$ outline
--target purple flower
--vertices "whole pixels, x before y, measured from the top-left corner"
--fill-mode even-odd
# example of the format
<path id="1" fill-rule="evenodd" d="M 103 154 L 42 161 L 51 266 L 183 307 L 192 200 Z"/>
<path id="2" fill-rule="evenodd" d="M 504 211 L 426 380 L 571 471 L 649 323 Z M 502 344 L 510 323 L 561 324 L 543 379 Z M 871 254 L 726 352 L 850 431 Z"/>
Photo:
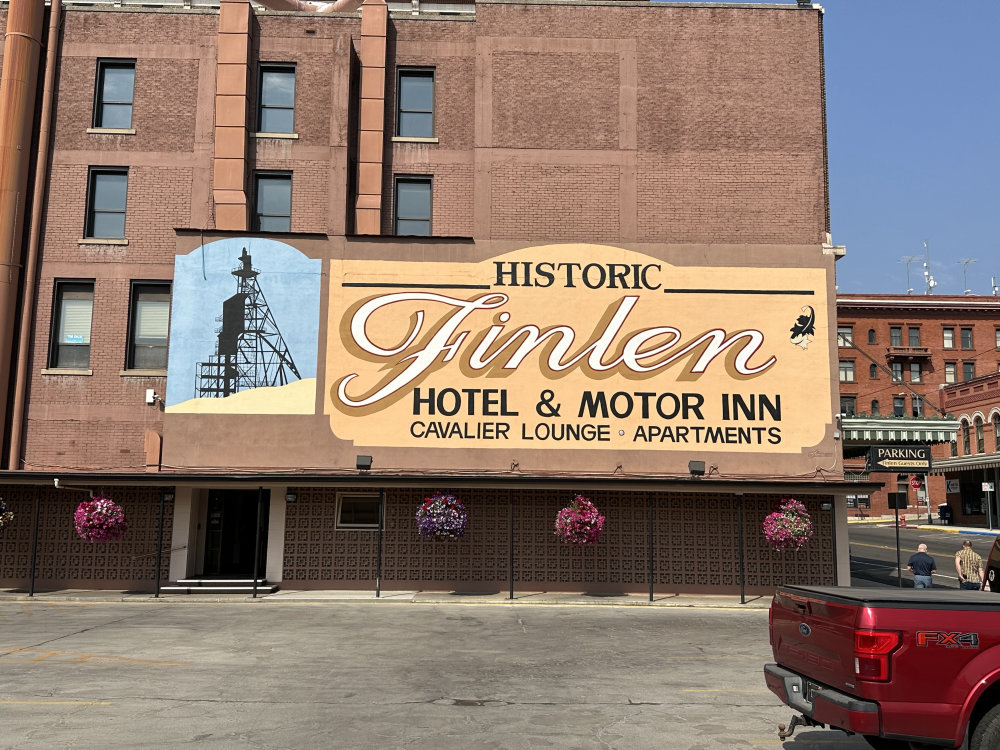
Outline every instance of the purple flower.
<path id="1" fill-rule="evenodd" d="M 596 544 L 602 534 L 605 518 L 589 500 L 578 494 L 571 503 L 557 513 L 554 533 L 565 543 L 577 546 L 586 546 Z"/>
<path id="2" fill-rule="evenodd" d="M 128 528 L 123 509 L 108 497 L 96 496 L 90 500 L 81 502 L 74 513 L 74 524 L 76 532 L 84 541 L 93 542 L 115 541 L 119 540 Z"/>
<path id="3" fill-rule="evenodd" d="M 768 515 L 762 523 L 762 530 L 767 541 L 772 548 L 778 551 L 799 550 L 807 544 L 814 534 L 813 526 L 810 515 L 802 503 L 790 498 L 784 498 L 780 501 L 779 510 Z"/>
<path id="4" fill-rule="evenodd" d="M 458 539 L 465 535 L 467 520 L 467 513 L 462 502 L 455 495 L 436 493 L 424 501 L 417 511 L 416 516 L 418 531 L 421 535 L 437 538 Z"/>

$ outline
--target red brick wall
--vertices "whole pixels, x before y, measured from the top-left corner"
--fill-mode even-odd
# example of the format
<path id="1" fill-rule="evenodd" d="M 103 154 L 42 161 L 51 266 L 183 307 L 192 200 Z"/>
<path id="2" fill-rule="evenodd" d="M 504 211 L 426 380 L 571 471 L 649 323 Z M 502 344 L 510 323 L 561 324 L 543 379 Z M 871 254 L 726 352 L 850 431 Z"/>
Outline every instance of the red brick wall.
<path id="1" fill-rule="evenodd" d="M 478 6 L 475 21 L 393 18 L 388 33 L 383 231 L 392 229 L 392 174 L 428 174 L 434 177 L 433 222 L 435 234 L 518 241 L 640 241 L 699 243 L 819 243 L 826 228 L 818 13 L 814 10 L 489 4 Z M 159 427 L 162 412 L 144 403 L 144 389 L 165 390 L 164 377 L 122 377 L 128 333 L 128 280 L 171 279 L 177 228 L 211 229 L 217 13 L 102 9 L 67 7 L 31 362 L 26 449 L 26 467 L 135 469 L 144 465 L 143 433 Z M 346 227 L 351 47 L 358 44 L 359 18 L 260 14 L 253 32 L 256 60 L 297 63 L 296 140 L 249 140 L 248 168 L 293 171 L 293 231 L 337 234 Z M 96 279 L 91 376 L 45 375 L 54 279 Z M 128 165 L 127 245 L 82 243 L 88 165 Z M 436 144 L 393 143 L 396 65 L 434 65 L 436 78 Z M 90 134 L 97 57 L 136 58 L 135 135 Z M 255 107 L 256 73 L 253 69 L 248 86 Z"/>
<path id="2" fill-rule="evenodd" d="M 995 298 L 981 298 L 984 304 L 977 309 L 974 297 L 858 295 L 846 295 L 838 298 L 838 326 L 852 326 L 855 348 L 839 347 L 839 360 L 854 361 L 855 381 L 839 383 L 841 396 L 856 396 L 858 414 L 871 415 L 873 400 L 878 399 L 881 416 L 889 417 L 893 412 L 894 394 L 906 393 L 906 416 L 911 413 L 911 389 L 925 397 L 924 416 L 933 417 L 940 414 L 936 407 L 948 413 L 953 412 L 954 404 L 941 404 L 940 388 L 945 385 L 945 362 L 956 362 L 957 379 L 962 380 L 962 361 L 975 362 L 977 377 L 996 372 L 1000 359 L 1000 351 L 996 347 L 996 331 L 1000 326 L 1000 307 Z M 909 359 L 898 359 L 903 365 L 903 383 L 895 382 L 879 367 L 874 378 L 870 374 L 872 359 L 891 370 L 890 360 L 887 356 L 891 327 L 902 328 L 902 347 L 908 346 L 908 330 L 912 327 L 920 329 L 920 346 L 927 348 L 930 357 L 918 359 L 922 363 L 921 383 L 910 382 Z M 886 492 L 896 492 L 896 474 L 880 474 L 871 475 L 871 480 L 885 483 L 885 488 L 872 495 L 870 514 L 875 515 L 890 514 Z M 928 479 L 932 513 L 936 516 L 937 505 L 945 502 L 945 481 L 943 476 L 933 476 Z M 926 513 L 926 504 L 918 504 L 916 490 L 907 488 L 911 512 Z M 881 296 L 886 300 L 883 305 L 874 307 L 852 304 L 852 298 L 877 298 Z M 961 349 L 961 328 L 973 328 L 973 349 Z M 943 330 L 946 326 L 954 329 L 955 347 L 948 349 L 943 347 Z M 934 456 L 941 458 L 950 456 L 950 445 L 941 445 L 934 448 Z M 856 459 L 846 467 L 861 470 L 863 460 Z M 876 344 L 868 344 L 868 331 L 875 330 Z M 917 306 L 932 301 L 936 303 L 929 309 Z M 963 450 L 959 434 L 959 454 Z"/>

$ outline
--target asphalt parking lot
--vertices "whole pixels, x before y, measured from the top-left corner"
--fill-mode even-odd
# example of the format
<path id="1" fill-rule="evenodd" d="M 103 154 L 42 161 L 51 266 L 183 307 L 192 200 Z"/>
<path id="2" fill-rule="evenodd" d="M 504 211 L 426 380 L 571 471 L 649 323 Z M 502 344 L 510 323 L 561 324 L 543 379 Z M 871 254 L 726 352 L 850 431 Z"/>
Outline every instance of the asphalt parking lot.
<path id="1" fill-rule="evenodd" d="M 864 742 L 835 731 L 809 730 L 782 744 L 774 729 L 792 713 L 765 689 L 760 670 L 769 657 L 766 610 L 594 606 L 442 605 L 326 602 L 322 603 L 74 602 L 0 602 L 0 704 L 5 723 L 0 742 L 3 748 L 167 748 L 194 745 L 210 748 L 396 748 L 441 750 L 479 748 L 657 748 L 710 750 L 746 747 L 835 750 L 865 748 Z"/>

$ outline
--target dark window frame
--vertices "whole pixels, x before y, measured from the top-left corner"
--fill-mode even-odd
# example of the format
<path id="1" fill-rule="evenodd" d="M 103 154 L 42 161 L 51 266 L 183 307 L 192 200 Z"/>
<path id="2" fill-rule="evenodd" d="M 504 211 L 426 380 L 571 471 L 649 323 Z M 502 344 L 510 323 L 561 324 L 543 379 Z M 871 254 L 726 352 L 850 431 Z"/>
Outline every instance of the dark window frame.
<path id="1" fill-rule="evenodd" d="M 166 370 L 169 341 L 169 326 L 170 304 L 172 300 L 172 284 L 168 281 L 133 280 L 130 285 L 130 296 L 128 334 L 125 369 L 130 370 L 138 369 L 145 370 Z M 145 343 L 139 339 L 137 325 L 139 321 L 138 308 L 143 293 L 166 296 L 167 308 L 167 327 L 162 344 L 154 343 Z M 151 365 L 147 362 L 136 365 L 137 355 L 140 348 L 162 350 L 162 364 Z"/>
<path id="2" fill-rule="evenodd" d="M 284 170 L 260 170 L 253 173 L 253 195 L 252 232 L 271 232 L 286 233 L 291 232 L 292 206 L 293 193 L 292 172 Z M 288 213 L 262 213 L 261 208 L 261 182 L 269 180 L 279 182 L 287 182 L 288 188 Z M 287 218 L 287 228 L 262 228 L 262 218 L 266 218 L 269 223 L 280 218 Z"/>
<path id="3" fill-rule="evenodd" d="M 401 138 L 434 138 L 436 131 L 436 109 L 435 105 L 437 84 L 435 68 L 426 66 L 402 66 L 397 68 L 396 75 L 396 109 L 395 136 Z M 419 79 L 430 79 L 431 89 L 431 99 L 429 108 L 404 108 L 404 88 L 408 79 Z M 423 131 L 405 132 L 404 120 L 406 114 L 423 115 L 429 115 L 430 121 L 429 132 Z"/>
<path id="4" fill-rule="evenodd" d="M 407 174 L 394 176 L 393 185 L 393 234 L 397 236 L 433 236 L 433 178 L 428 175 L 412 175 Z M 426 218 L 422 216 L 401 216 L 399 210 L 399 184 L 417 184 L 426 185 L 428 189 L 428 210 Z M 399 224 L 400 220 L 408 222 L 425 222 L 427 226 L 427 234 L 399 234 Z"/>
<path id="5" fill-rule="evenodd" d="M 257 131 L 261 133 L 269 133 L 292 134 L 296 133 L 295 126 L 295 106 L 297 79 L 297 67 L 295 63 L 286 63 L 268 62 L 259 64 L 257 87 L 257 101 L 256 126 Z M 265 104 L 265 78 L 267 73 L 278 73 L 291 76 L 292 84 L 292 104 Z M 288 130 L 264 128 L 265 112 L 268 110 L 291 112 L 291 124 Z"/>
<path id="6" fill-rule="evenodd" d="M 337 492 L 336 530 L 377 530 L 379 526 L 378 515 L 380 501 L 378 493 L 354 492 Z M 344 520 L 345 506 L 345 500 L 349 503 L 359 502 L 374 503 L 375 507 L 375 521 Z M 357 511 L 349 509 L 348 513 L 357 517 Z"/>
<path id="7" fill-rule="evenodd" d="M 899 347 L 903 345 L 902 326 L 890 326 L 890 346 Z"/>
<path id="8" fill-rule="evenodd" d="M 964 350 L 971 350 L 974 348 L 973 341 L 973 329 L 970 327 L 961 327 L 960 330 L 961 348 Z"/>
<path id="9" fill-rule="evenodd" d="M 132 129 L 134 120 L 136 60 L 131 58 L 99 58 L 97 62 L 92 117 L 92 127 L 96 129 Z M 110 100 L 105 96 L 106 74 L 107 70 L 132 70 L 132 84 L 131 97 L 127 100 Z M 105 105 L 116 107 L 128 107 L 128 125 L 122 126 L 105 124 L 106 115 Z"/>
<path id="10" fill-rule="evenodd" d="M 95 279 L 57 279 L 54 284 L 50 324 L 48 368 L 68 370 L 87 370 L 90 366 L 90 354 L 93 329 L 93 319 L 95 288 Z M 85 342 L 60 342 L 60 332 L 64 329 L 66 301 L 70 299 L 89 299 L 90 305 L 90 325 L 87 331 Z M 85 350 L 86 356 L 81 355 Z M 68 295 L 79 295 L 74 297 Z"/>
<path id="11" fill-rule="evenodd" d="M 129 168 L 118 166 L 95 166 L 88 169 L 85 224 L 84 231 L 84 239 L 107 239 L 112 240 L 125 239 L 126 235 L 125 231 L 127 215 Z M 125 181 L 125 189 L 124 204 L 119 208 L 99 208 L 97 191 L 100 176 L 124 175 Z M 114 235 L 95 234 L 98 214 L 111 215 L 121 215 L 121 233 Z"/>

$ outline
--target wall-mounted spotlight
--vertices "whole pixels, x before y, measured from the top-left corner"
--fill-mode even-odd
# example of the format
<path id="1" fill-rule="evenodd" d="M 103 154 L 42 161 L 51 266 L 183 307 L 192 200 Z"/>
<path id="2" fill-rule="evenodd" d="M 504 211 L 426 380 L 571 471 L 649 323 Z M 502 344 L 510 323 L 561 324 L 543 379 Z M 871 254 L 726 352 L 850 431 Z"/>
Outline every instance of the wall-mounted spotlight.
<path id="1" fill-rule="evenodd" d="M 705 474 L 706 466 L 704 461 L 697 461 L 693 460 L 689 462 L 688 467 L 689 473 L 693 476 L 702 476 Z"/>
<path id="2" fill-rule="evenodd" d="M 368 455 L 358 455 L 356 458 L 356 468 L 360 471 L 369 471 L 372 466 L 372 456 Z"/>
<path id="3" fill-rule="evenodd" d="M 297 494 L 293 492 L 286 492 L 285 499 L 286 503 L 293 503 L 297 501 Z"/>
<path id="4" fill-rule="evenodd" d="M 154 389 L 149 388 L 145 390 L 145 404 L 152 405 L 163 399 L 156 393 Z"/>
<path id="5" fill-rule="evenodd" d="M 821 505 L 821 510 L 825 511 L 829 511 L 833 509 L 833 503 L 831 502 L 822 502 Z"/>

